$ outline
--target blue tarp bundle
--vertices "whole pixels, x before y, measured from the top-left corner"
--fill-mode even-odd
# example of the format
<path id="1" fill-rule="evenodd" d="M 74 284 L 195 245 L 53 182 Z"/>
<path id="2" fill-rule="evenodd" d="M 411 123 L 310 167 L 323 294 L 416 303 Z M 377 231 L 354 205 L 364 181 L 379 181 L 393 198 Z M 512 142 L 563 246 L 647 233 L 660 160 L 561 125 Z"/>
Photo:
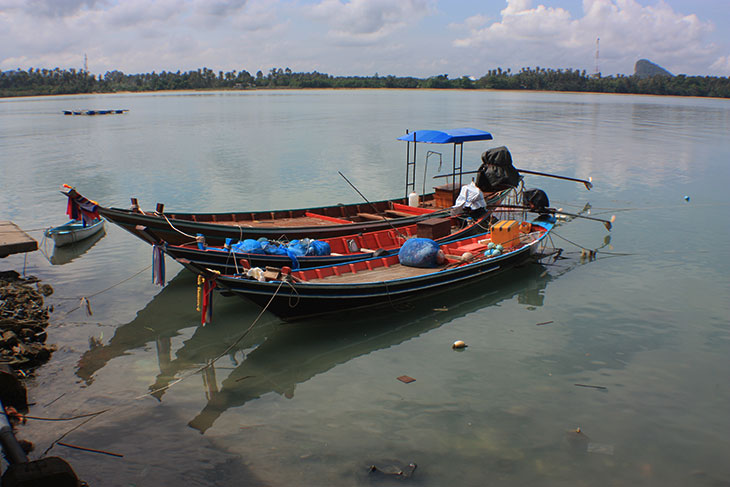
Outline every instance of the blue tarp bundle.
<path id="1" fill-rule="evenodd" d="M 398 256 L 401 264 L 412 267 L 427 268 L 432 268 L 437 267 L 445 261 L 444 255 L 439 246 L 435 241 L 425 238 L 411 238 L 405 242 L 399 251 Z"/>
<path id="2" fill-rule="evenodd" d="M 326 256 L 331 254 L 331 249 L 329 244 L 323 241 L 306 239 L 294 240 L 286 244 L 280 244 L 275 242 L 271 242 L 264 238 L 257 239 L 259 240 L 247 239 L 231 245 L 227 239 L 226 245 L 232 252 L 256 254 L 279 255 L 286 255 L 292 260 L 292 269 L 299 269 L 299 264 L 297 258 L 304 256 Z"/>

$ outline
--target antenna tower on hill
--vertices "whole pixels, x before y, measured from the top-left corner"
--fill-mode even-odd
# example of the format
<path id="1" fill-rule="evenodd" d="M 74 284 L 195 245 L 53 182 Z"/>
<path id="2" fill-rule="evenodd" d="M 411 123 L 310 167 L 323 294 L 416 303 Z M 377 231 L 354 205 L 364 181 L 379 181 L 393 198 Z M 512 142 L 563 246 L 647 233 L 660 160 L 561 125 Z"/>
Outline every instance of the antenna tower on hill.
<path id="1" fill-rule="evenodd" d="M 88 74 L 88 59 L 86 53 L 84 55 L 84 72 L 87 72 Z"/>
<path id="2" fill-rule="evenodd" d="M 600 77 L 599 62 L 599 43 L 600 39 L 598 36 L 596 41 L 595 62 L 595 68 L 594 77 Z"/>

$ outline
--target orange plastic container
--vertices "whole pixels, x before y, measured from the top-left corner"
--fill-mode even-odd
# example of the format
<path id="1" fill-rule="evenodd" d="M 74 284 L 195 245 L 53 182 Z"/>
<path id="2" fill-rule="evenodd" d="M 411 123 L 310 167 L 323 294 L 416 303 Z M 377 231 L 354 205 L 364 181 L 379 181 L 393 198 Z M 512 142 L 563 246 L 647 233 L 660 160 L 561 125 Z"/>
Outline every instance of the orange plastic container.
<path id="1" fill-rule="evenodd" d="M 492 226 L 491 235 L 491 241 L 496 244 L 500 244 L 505 247 L 509 247 L 517 245 L 520 243 L 519 236 L 519 222 L 512 220 L 504 220 L 498 222 Z"/>

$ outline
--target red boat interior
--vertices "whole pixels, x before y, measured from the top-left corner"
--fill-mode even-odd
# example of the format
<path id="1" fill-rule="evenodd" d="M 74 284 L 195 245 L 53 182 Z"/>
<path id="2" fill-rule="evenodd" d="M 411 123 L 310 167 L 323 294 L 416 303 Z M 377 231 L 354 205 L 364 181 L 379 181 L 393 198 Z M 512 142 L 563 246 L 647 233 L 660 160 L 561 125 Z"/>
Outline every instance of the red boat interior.
<path id="1" fill-rule="evenodd" d="M 520 223 L 513 221 L 500 222 L 494 226 L 492 233 L 441 245 L 440 247 L 448 259 L 441 268 L 456 267 L 487 258 L 484 253 L 495 240 L 499 241 L 505 252 L 514 251 L 528 244 L 545 231 L 543 227 L 525 222 Z M 372 272 L 388 269 L 387 276 L 382 279 L 391 279 L 414 276 L 433 272 L 434 268 L 417 268 L 400 265 L 397 254 L 377 259 L 372 259 L 339 265 L 294 271 L 291 275 L 302 281 L 319 280 L 336 277 L 338 282 L 346 281 L 353 282 L 360 280 L 356 275 L 368 270 L 365 280 L 369 281 L 377 279 Z M 501 235 L 498 227 L 509 226 L 510 232 Z M 503 225 L 506 223 L 516 225 Z"/>

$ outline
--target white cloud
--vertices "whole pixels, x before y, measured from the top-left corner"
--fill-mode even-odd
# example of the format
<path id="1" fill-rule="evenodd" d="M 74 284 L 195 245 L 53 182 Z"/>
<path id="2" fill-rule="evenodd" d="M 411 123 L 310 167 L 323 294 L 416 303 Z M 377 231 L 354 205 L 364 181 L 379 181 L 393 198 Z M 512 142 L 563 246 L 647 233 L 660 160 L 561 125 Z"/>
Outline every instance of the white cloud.
<path id="1" fill-rule="evenodd" d="M 715 70 L 719 73 L 724 76 L 730 76 L 730 56 L 722 56 L 717 59 L 710 67 Z"/>
<path id="2" fill-rule="evenodd" d="M 127 0 L 116 2 L 105 0 L 64 0 L 54 7 L 54 0 L 36 0 L 32 3 L 41 10 L 33 10 L 20 0 L 0 0 L 0 26 L 5 42 L 0 43 L 0 70 L 34 67 L 82 68 L 84 54 L 88 54 L 90 71 L 98 73 L 116 69 L 131 73 L 167 70 L 186 70 L 204 66 L 215 66 L 221 69 L 241 69 L 242 62 L 254 60 L 250 52 L 262 53 L 265 45 L 288 21 L 279 19 L 279 2 L 270 0 L 243 0 L 210 2 L 206 0 Z"/>
<path id="3" fill-rule="evenodd" d="M 681 14 L 661 0 L 584 0 L 582 12 L 558 7 L 564 0 L 511 0 L 483 12 L 474 9 L 474 3 L 489 9 L 491 2 L 435 0 L 0 0 L 0 70 L 36 68 L 80 68 L 87 53 L 91 72 L 98 73 L 116 69 L 129 73 L 188 70 L 206 66 L 215 70 L 245 69 L 250 72 L 288 66 L 295 71 L 318 71 L 336 75 L 371 75 L 375 73 L 425 77 L 448 72 L 452 78 L 464 75 L 482 76 L 488 69 L 531 66 L 593 70 L 596 37 L 601 37 L 600 68 L 605 74 L 632 73 L 636 59 L 647 58 L 674 73 L 728 75 L 730 62 L 721 15 L 712 17 L 719 29 L 712 34 L 713 25 L 693 15 Z M 637 3 L 659 2 L 647 7 Z"/>
<path id="4" fill-rule="evenodd" d="M 242 9 L 246 5 L 246 0 L 195 0 L 196 8 L 205 14 L 217 17 L 225 17 L 234 14 Z"/>
<path id="5" fill-rule="evenodd" d="M 644 6 L 633 0 L 583 0 L 583 17 L 575 18 L 565 9 L 538 5 L 534 7 L 531 0 L 507 0 L 507 7 L 501 11 L 500 21 L 470 29 L 469 35 L 455 40 L 453 46 L 474 49 L 499 46 L 499 52 L 510 55 L 499 56 L 493 51 L 486 50 L 482 61 L 494 65 L 506 62 L 513 67 L 540 65 L 558 68 L 571 67 L 579 69 L 593 66 L 596 38 L 600 37 L 600 69 L 605 73 L 632 74 L 634 62 L 640 58 L 648 58 L 672 71 L 677 67 L 692 65 L 702 72 L 717 56 L 715 46 L 705 40 L 714 27 L 712 23 L 700 21 L 696 15 L 684 15 L 675 11 L 661 0 L 654 5 Z M 521 63 L 516 66 L 508 60 L 513 59 Z"/>
<path id="6" fill-rule="evenodd" d="M 103 3 L 95 0 L 29 0 L 23 4 L 25 9 L 28 13 L 54 17 L 62 17 L 74 14 L 84 8 L 91 9 L 98 3 Z"/>
<path id="7" fill-rule="evenodd" d="M 431 3 L 427 0 L 354 0 L 347 2 L 340 0 L 324 0 L 307 11 L 310 18 L 325 22 L 329 27 L 328 36 L 340 41 L 359 44 L 376 42 L 411 23 L 416 22 L 432 11 Z"/>

